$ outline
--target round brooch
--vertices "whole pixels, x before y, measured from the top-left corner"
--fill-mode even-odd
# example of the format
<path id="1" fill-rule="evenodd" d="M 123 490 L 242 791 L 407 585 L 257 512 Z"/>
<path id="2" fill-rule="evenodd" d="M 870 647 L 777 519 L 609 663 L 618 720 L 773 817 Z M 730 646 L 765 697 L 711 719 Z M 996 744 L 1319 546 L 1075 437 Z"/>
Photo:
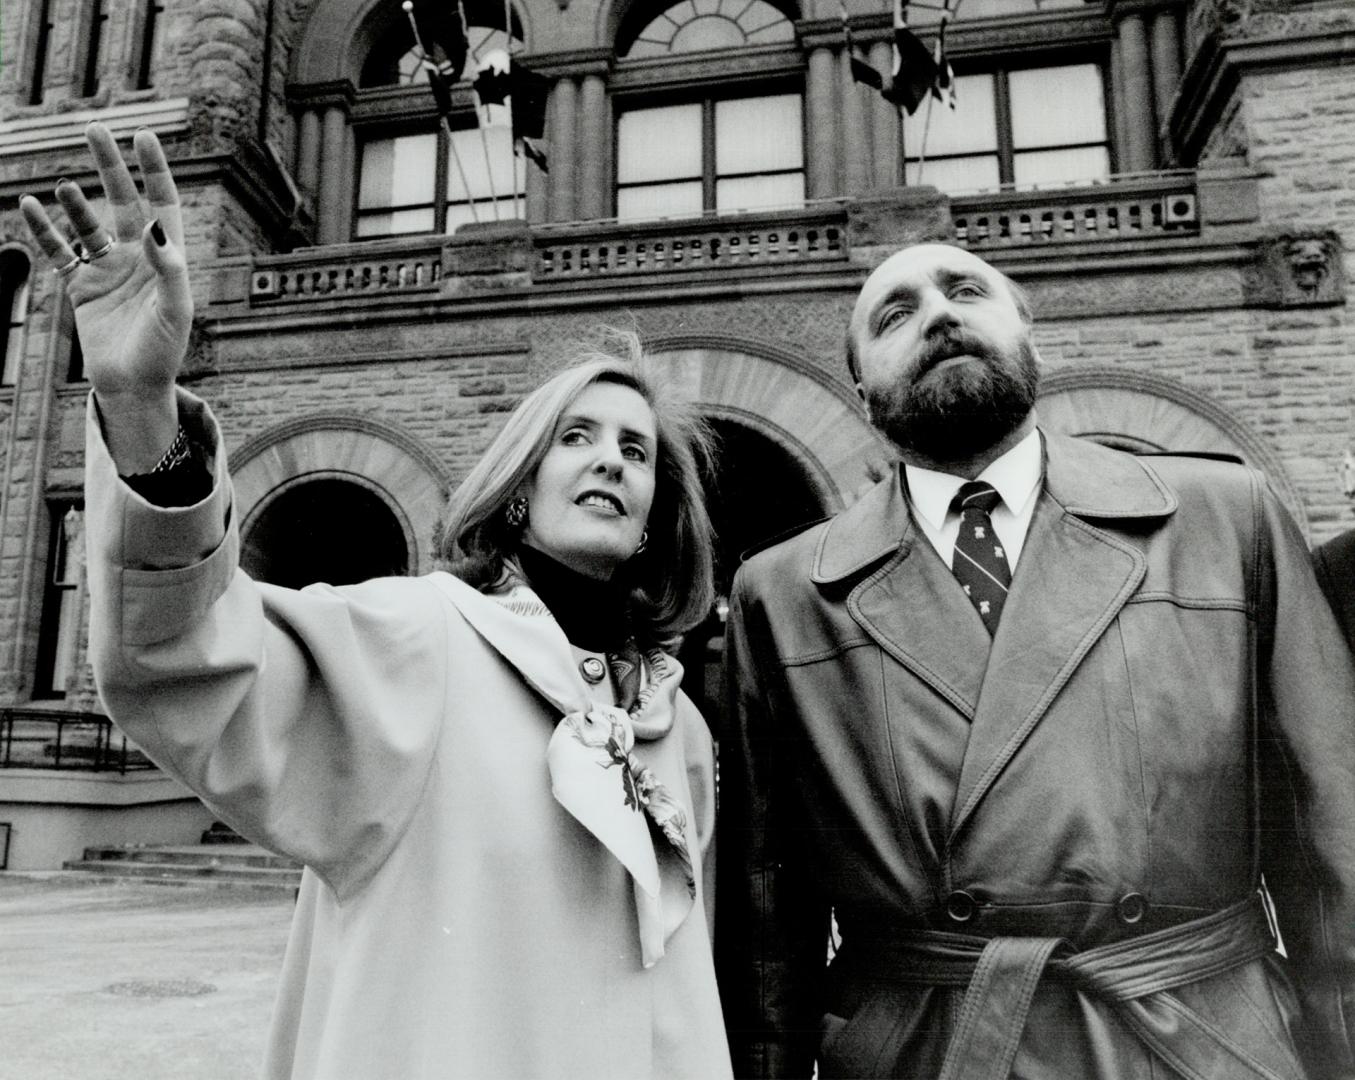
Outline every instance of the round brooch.
<path id="1" fill-rule="evenodd" d="M 606 669 L 602 660 L 596 657 L 590 656 L 585 658 L 580 662 L 579 669 L 584 679 L 591 684 L 596 684 L 602 681 L 606 674 Z"/>

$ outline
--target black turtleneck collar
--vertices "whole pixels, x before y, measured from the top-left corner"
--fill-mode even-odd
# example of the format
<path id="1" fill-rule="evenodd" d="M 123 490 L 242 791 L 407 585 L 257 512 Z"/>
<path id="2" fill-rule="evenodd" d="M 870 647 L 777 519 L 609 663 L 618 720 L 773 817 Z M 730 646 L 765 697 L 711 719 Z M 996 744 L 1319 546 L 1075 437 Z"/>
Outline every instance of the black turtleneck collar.
<path id="1" fill-rule="evenodd" d="M 568 640 L 577 647 L 596 652 L 616 651 L 630 637 L 629 588 L 621 572 L 605 582 L 574 570 L 530 545 L 520 544 L 517 553 L 518 562 L 530 585 L 561 626 Z"/>

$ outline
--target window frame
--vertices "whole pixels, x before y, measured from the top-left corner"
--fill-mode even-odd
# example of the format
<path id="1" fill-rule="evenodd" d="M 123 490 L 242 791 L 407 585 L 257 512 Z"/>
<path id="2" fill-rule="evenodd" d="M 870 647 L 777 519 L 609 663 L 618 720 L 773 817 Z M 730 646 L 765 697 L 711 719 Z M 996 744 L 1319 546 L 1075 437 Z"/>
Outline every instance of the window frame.
<path id="1" fill-rule="evenodd" d="M 996 123 L 997 178 L 1000 191 L 1016 189 L 1015 163 L 1017 154 L 1042 150 L 1071 149 L 1102 145 L 1083 143 L 1017 149 L 1012 131 L 1011 96 L 1011 73 L 1015 71 L 1081 65 L 1094 65 L 1100 77 L 1105 114 L 1107 171 L 1112 177 L 1119 168 L 1119 151 L 1115 121 L 1115 89 L 1111 79 L 1111 42 L 1072 45 L 1042 50 L 1016 50 L 1009 54 L 992 47 L 967 52 L 961 56 L 950 56 L 956 76 L 993 75 L 993 111 Z M 910 168 L 917 163 L 917 155 L 910 152 L 905 140 L 901 140 L 900 150 L 902 173 L 906 181 Z M 927 163 L 976 156 L 977 151 L 951 154 L 927 153 Z M 931 108 L 945 108 L 938 101 Z M 917 111 L 927 108 L 925 101 Z"/>
<path id="2" fill-rule="evenodd" d="M 448 206 L 464 204 L 447 199 L 448 179 L 451 171 L 448 132 L 439 118 L 428 87 L 423 83 L 398 86 L 385 86 L 365 91 L 363 100 L 354 108 L 350 121 L 354 142 L 350 220 L 350 240 L 364 242 L 389 238 L 446 234 Z M 367 144 L 375 140 L 434 133 L 437 145 L 433 197 L 433 227 L 427 230 L 360 235 L 358 229 L 361 217 L 407 209 L 420 209 L 428 204 L 413 204 L 364 210 L 360 206 L 363 157 Z M 454 112 L 449 121 L 453 131 L 475 130 L 478 120 L 473 94 L 468 83 L 462 82 L 453 88 Z M 520 169 L 515 159 L 514 177 L 522 176 L 522 190 L 515 193 L 519 200 L 525 199 L 525 166 Z M 476 205 L 492 212 L 493 203 L 487 199 L 476 199 Z M 513 202 L 514 191 L 498 198 L 499 205 Z"/>
<path id="3" fill-rule="evenodd" d="M 678 54 L 619 62 L 610 81 L 612 128 L 610 204 L 612 214 L 616 216 L 620 183 L 620 125 L 623 114 L 640 109 L 701 102 L 702 108 L 702 215 L 717 214 L 715 207 L 715 104 L 717 100 L 795 94 L 801 101 L 801 175 L 808 176 L 809 133 L 805 82 L 806 58 L 799 44 L 777 44 L 733 50 Z M 668 181 L 658 181 L 626 187 L 657 186 Z M 796 170 L 776 170 L 782 176 Z"/>
<path id="4" fill-rule="evenodd" d="M 0 342 L 0 389 L 18 384 L 19 366 L 23 358 L 25 337 L 21 331 L 27 326 L 33 280 L 33 264 L 24 252 L 12 248 L 0 252 L 0 308 L 5 314 L 4 340 Z M 17 343 L 17 347 L 12 350 L 11 345 Z"/>
<path id="5" fill-rule="evenodd" d="M 34 660 L 31 699 L 36 700 L 65 700 L 73 690 L 70 686 L 59 688 L 55 686 L 59 653 L 64 627 L 62 617 L 65 600 L 69 597 L 76 601 L 73 610 L 66 612 L 77 621 L 75 627 L 66 631 L 75 635 L 77 643 L 73 659 L 79 655 L 79 639 L 82 629 L 83 614 L 82 587 L 83 567 L 73 580 L 55 581 L 55 574 L 59 556 L 65 546 L 64 521 L 71 511 L 85 512 L 84 495 L 49 497 L 46 502 L 48 514 L 48 532 L 43 570 L 43 585 L 38 640 Z M 61 565 L 69 567 L 69 551 Z M 73 678 L 78 672 L 73 664 L 70 674 Z"/>

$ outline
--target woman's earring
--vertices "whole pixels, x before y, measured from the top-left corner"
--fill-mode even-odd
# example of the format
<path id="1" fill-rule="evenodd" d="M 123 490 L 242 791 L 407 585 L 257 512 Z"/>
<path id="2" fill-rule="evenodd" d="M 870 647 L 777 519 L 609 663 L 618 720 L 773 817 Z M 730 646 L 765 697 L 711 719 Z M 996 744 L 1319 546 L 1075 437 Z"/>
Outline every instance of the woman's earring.
<path id="1" fill-rule="evenodd" d="M 641 537 L 638 545 L 634 553 L 637 556 L 643 553 L 646 549 L 648 538 L 647 529 L 642 529 Z"/>
<path id="2" fill-rule="evenodd" d="M 505 513 L 505 520 L 510 528 L 519 529 L 525 526 L 528 513 L 528 503 L 525 497 L 517 496 L 508 503 Z"/>

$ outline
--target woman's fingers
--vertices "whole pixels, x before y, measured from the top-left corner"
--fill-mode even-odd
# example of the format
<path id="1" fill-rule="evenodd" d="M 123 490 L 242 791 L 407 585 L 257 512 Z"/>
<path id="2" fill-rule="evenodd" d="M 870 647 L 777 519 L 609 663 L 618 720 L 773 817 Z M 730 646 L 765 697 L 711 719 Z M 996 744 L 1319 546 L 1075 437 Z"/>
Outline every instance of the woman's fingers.
<path id="1" fill-rule="evenodd" d="M 70 265 L 72 260 L 77 258 L 69 243 L 53 224 L 41 203 L 32 195 L 22 195 L 19 205 L 27 226 L 35 242 L 52 265 L 53 270 Z"/>
<path id="2" fill-rule="evenodd" d="M 136 186 L 110 130 L 103 123 L 91 122 L 86 129 L 86 140 L 93 156 L 113 219 L 114 235 L 119 242 L 130 242 L 139 238 L 146 221 Z"/>
<path id="3" fill-rule="evenodd" d="M 67 179 L 61 179 L 55 189 L 55 195 L 77 233 L 85 253 L 102 251 L 112 238 L 111 234 L 105 229 L 92 209 L 79 185 Z"/>
<path id="4" fill-rule="evenodd" d="M 183 240 L 182 218 L 177 188 L 158 138 L 149 129 L 140 129 L 134 136 L 133 142 L 151 215 L 160 222 L 170 240 L 177 246 L 182 246 Z"/>

